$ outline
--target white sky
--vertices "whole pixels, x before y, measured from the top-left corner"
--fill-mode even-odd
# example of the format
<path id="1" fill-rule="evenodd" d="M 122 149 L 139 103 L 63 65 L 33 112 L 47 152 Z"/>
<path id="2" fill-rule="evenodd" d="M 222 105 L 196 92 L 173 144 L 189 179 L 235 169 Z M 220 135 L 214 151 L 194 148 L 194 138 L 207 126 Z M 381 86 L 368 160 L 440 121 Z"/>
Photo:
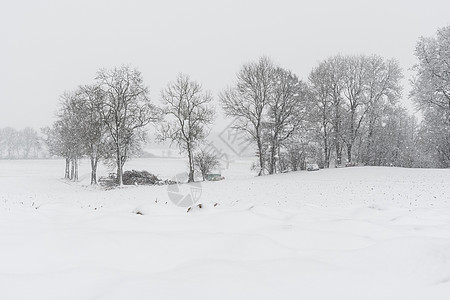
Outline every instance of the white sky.
<path id="1" fill-rule="evenodd" d="M 381 0 L 377 1 L 246 1 L 242 0 L 210 1 L 195 0 L 185 1 L 96 1 L 92 0 L 56 1 L 24 1 L 0 0 L 0 127 L 10 126 L 20 129 L 26 126 L 38 128 L 52 124 L 60 94 L 79 85 L 92 82 L 98 69 L 128 64 L 140 70 L 155 102 L 160 103 L 159 91 L 180 72 L 187 73 L 216 95 L 231 82 L 242 64 L 266 55 L 282 66 L 292 70 L 304 79 L 319 61 L 336 54 L 375 54 L 398 59 L 408 79 L 407 71 L 415 62 L 413 52 L 418 36 L 433 36 L 437 28 L 450 24 L 450 0 L 408 1 Z"/>

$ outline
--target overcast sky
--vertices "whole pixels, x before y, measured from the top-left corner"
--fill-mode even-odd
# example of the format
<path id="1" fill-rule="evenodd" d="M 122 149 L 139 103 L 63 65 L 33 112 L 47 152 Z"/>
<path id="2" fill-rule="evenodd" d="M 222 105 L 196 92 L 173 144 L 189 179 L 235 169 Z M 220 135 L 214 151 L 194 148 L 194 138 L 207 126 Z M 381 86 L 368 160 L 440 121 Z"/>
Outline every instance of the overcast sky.
<path id="1" fill-rule="evenodd" d="M 320 61 L 336 54 L 378 54 L 388 58 L 397 58 L 404 70 L 406 77 L 411 76 L 406 71 L 416 62 L 413 53 L 418 37 L 435 35 L 436 29 L 450 24 L 450 0 L 408 1 L 381 0 L 375 1 L 259 1 L 232 0 L 220 1 L 96 1 L 92 0 L 54 1 L 13 1 L 1 0 L 0 21 L 0 127 L 12 126 L 18 129 L 28 126 L 38 128 L 52 124 L 60 95 L 65 91 L 92 82 L 98 69 L 128 64 L 141 70 L 154 102 L 160 102 L 160 90 L 180 72 L 187 73 L 215 95 L 232 82 L 241 65 L 267 54 L 276 63 L 297 73 L 300 78 L 306 79 L 309 72 Z"/>

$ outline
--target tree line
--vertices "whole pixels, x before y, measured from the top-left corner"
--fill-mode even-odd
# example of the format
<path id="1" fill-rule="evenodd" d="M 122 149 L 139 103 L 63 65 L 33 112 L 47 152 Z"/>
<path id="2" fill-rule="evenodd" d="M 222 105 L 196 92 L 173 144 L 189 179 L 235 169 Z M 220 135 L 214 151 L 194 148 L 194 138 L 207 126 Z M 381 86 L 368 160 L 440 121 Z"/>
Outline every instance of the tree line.
<path id="1" fill-rule="evenodd" d="M 7 127 L 3 128 L 0 128 L 0 159 L 22 159 L 39 158 L 44 156 L 44 153 L 42 151 L 42 142 L 38 133 L 36 130 L 30 127 L 27 127 L 21 130 L 17 130 L 11 127 Z"/>
<path id="2" fill-rule="evenodd" d="M 233 128 L 242 132 L 254 144 L 257 161 L 254 166 L 259 175 L 304 169 L 307 162 L 316 162 L 323 167 L 363 164 L 377 166 L 428 167 L 450 167 L 450 26 L 438 30 L 436 37 L 419 39 L 415 52 L 418 62 L 414 69 L 417 75 L 412 79 L 413 89 L 409 96 L 424 115 L 420 123 L 401 106 L 403 73 L 397 61 L 376 55 L 337 55 L 323 60 L 311 71 L 306 81 L 301 80 L 291 71 L 275 64 L 267 56 L 243 65 L 236 75 L 235 81 L 219 94 L 219 102 L 226 116 L 235 118 Z M 66 158 L 66 177 L 77 180 L 78 159 L 83 156 L 89 157 L 91 162 L 91 183 L 95 184 L 97 164 L 101 159 L 116 168 L 118 184 L 122 183 L 123 166 L 130 156 L 139 152 L 146 137 L 145 127 L 152 122 L 157 128 L 156 140 L 169 140 L 177 144 L 188 160 L 189 181 L 194 181 L 194 169 L 200 169 L 204 175 L 218 165 L 218 158 L 203 147 L 216 113 L 211 93 L 187 75 L 181 74 L 161 91 L 161 105 L 155 105 L 150 100 L 148 90 L 139 71 L 126 66 L 109 69 L 102 69 L 97 72 L 94 83 L 78 87 L 62 96 L 57 122 L 43 130 L 50 153 Z"/>

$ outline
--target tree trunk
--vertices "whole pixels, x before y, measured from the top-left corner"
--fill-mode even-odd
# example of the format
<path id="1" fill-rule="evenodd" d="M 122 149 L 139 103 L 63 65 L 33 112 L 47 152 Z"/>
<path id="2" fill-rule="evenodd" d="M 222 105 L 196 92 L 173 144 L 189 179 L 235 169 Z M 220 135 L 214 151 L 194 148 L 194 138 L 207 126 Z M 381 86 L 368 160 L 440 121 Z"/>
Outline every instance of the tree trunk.
<path id="1" fill-rule="evenodd" d="M 352 163 L 352 143 L 347 143 L 347 153 L 348 163 Z"/>
<path id="2" fill-rule="evenodd" d="M 192 151 L 189 145 L 188 149 L 189 163 L 189 170 L 188 183 L 193 182 L 194 182 L 194 171 L 192 155 Z"/>
<path id="3" fill-rule="evenodd" d="M 306 157 L 302 155 L 300 162 L 300 170 L 305 170 L 306 168 Z"/>
<path id="4" fill-rule="evenodd" d="M 371 120 L 369 123 L 369 127 L 367 141 L 367 146 L 366 153 L 364 161 L 364 164 L 369 165 L 374 165 L 373 148 L 374 140 L 373 142 L 374 130 L 374 121 Z"/>
<path id="5" fill-rule="evenodd" d="M 284 171 L 285 167 L 284 168 L 281 164 L 281 149 L 280 145 L 277 145 L 277 149 L 278 165 L 278 169 L 279 171 L 277 172 L 280 172 Z M 276 166 L 275 167 L 276 169 Z"/>
<path id="6" fill-rule="evenodd" d="M 117 156 L 116 160 L 117 164 L 117 181 L 119 186 L 122 186 L 123 184 L 122 173 L 123 175 L 122 168 L 122 164 L 121 157 L 119 149 L 117 152 Z"/>
<path id="7" fill-rule="evenodd" d="M 337 141 L 335 142 L 336 146 L 336 166 L 337 166 L 341 165 L 342 161 L 342 150 L 340 144 L 341 143 Z"/>
<path id="8" fill-rule="evenodd" d="M 115 142 L 116 152 L 117 175 L 118 186 L 123 186 L 123 166 L 121 149 L 121 145 L 120 130 L 118 129 L 118 125 L 116 122 L 116 128 L 117 138 Z"/>
<path id="9" fill-rule="evenodd" d="M 327 123 L 326 113 L 324 111 L 323 116 L 322 124 L 324 132 L 323 134 L 324 148 L 324 166 L 325 168 L 329 168 L 330 160 L 331 149 L 329 151 L 330 146 L 328 145 L 328 141 L 329 137 Z"/>
<path id="10" fill-rule="evenodd" d="M 324 166 L 325 168 L 329 168 L 330 153 L 328 149 L 328 142 L 327 138 L 324 138 Z"/>
<path id="11" fill-rule="evenodd" d="M 193 159 L 192 146 L 190 142 L 190 140 L 187 140 L 186 144 L 188 156 L 189 171 L 188 178 L 188 183 L 193 182 L 194 182 L 194 170 Z"/>
<path id="12" fill-rule="evenodd" d="M 71 159 L 67 158 L 65 160 L 65 177 L 63 178 L 67 179 L 70 179 L 70 160 Z"/>
<path id="13" fill-rule="evenodd" d="M 326 154 L 326 161 L 324 167 L 329 168 L 330 168 L 331 154 L 332 150 L 331 147 L 329 147 Z"/>
<path id="14" fill-rule="evenodd" d="M 75 158 L 74 161 L 74 176 L 73 181 L 77 182 L 78 180 L 78 158 Z"/>
<path id="15" fill-rule="evenodd" d="M 259 136 L 258 135 L 257 140 L 258 153 L 259 159 L 260 169 L 258 173 L 258 176 L 261 176 L 263 174 L 264 166 L 264 160 L 262 147 L 263 147 L 262 143 Z"/>
<path id="16" fill-rule="evenodd" d="M 269 174 L 274 174 L 275 172 L 275 166 L 276 160 L 275 162 L 276 150 L 275 143 L 272 143 L 271 148 L 270 154 L 269 169 Z"/>
<path id="17" fill-rule="evenodd" d="M 350 136 L 346 146 L 347 146 L 347 155 L 348 163 L 352 163 L 352 147 L 354 142 L 356 138 L 355 125 L 354 126 L 355 114 L 355 109 L 353 106 L 351 109 L 350 128 L 349 127 L 350 132 Z"/>
<path id="18" fill-rule="evenodd" d="M 97 183 L 97 178 L 96 174 L 97 172 L 97 168 L 98 158 L 91 157 L 91 185 L 94 184 L 96 185 Z"/>
<path id="19" fill-rule="evenodd" d="M 75 167 L 74 160 L 72 157 L 71 162 L 71 169 L 70 180 L 73 180 L 75 175 Z"/>
<path id="20" fill-rule="evenodd" d="M 123 184 L 123 180 L 122 176 L 123 172 L 122 166 L 123 167 L 122 159 L 122 155 L 120 149 L 120 145 L 119 141 L 117 141 L 115 147 L 116 145 L 116 156 L 117 174 L 117 184 L 120 186 L 124 185 Z"/>

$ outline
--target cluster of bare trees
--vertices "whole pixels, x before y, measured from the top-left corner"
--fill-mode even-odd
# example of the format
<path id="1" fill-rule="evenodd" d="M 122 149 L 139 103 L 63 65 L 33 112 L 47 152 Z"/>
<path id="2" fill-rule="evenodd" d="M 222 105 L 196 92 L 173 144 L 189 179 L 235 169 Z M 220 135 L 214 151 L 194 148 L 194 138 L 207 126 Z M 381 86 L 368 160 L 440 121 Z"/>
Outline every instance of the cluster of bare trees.
<path id="1" fill-rule="evenodd" d="M 397 134 L 396 132 L 386 132 L 385 127 L 398 114 L 402 114 L 398 101 L 401 96 L 401 85 L 402 73 L 400 68 L 395 60 L 386 60 L 378 56 L 342 56 L 338 55 L 322 62 L 310 72 L 309 83 L 314 107 L 312 111 L 319 121 L 315 127 L 323 153 L 323 165 L 328 168 L 334 153 L 335 164 L 339 165 L 343 164 L 343 154 L 345 150 L 346 158 L 345 163 L 351 164 L 359 162 L 370 165 L 380 165 L 380 153 L 376 152 L 383 136 Z M 399 164 L 393 157 L 387 157 L 386 153 L 383 157 L 394 164 Z"/>
<path id="2" fill-rule="evenodd" d="M 247 64 L 238 72 L 235 84 L 224 91 L 220 96 L 221 102 L 226 115 L 237 118 L 236 128 L 246 132 L 257 148 L 258 166 L 258 174 L 279 172 L 304 168 L 307 161 L 318 162 L 324 167 L 329 167 L 332 158 L 336 165 L 344 164 L 343 153 L 347 164 L 360 163 L 372 165 L 383 165 L 387 164 L 404 165 L 400 157 L 404 153 L 400 150 L 408 144 L 407 129 L 415 124 L 398 103 L 401 96 L 401 84 L 402 74 L 397 62 L 393 60 L 386 60 L 378 56 L 344 56 L 338 55 L 324 61 L 311 71 L 307 82 L 301 82 L 294 73 L 273 64 L 268 58 L 262 58 L 257 62 Z M 396 138 L 397 146 L 392 145 L 392 138 Z"/>
<path id="3" fill-rule="evenodd" d="M 97 166 L 100 159 L 116 169 L 116 178 L 119 185 L 123 185 L 123 166 L 131 156 L 140 152 L 142 144 L 146 138 L 146 126 L 151 123 L 155 123 L 159 125 L 157 138 L 161 141 L 169 139 L 177 144 L 182 152 L 186 153 L 189 163 L 189 181 L 194 181 L 194 172 L 196 165 L 194 158 L 195 151 L 200 150 L 199 146 L 205 139 L 209 132 L 206 127 L 213 122 L 215 113 L 214 109 L 210 104 L 212 97 L 209 92 L 204 92 L 200 84 L 191 80 L 187 75 L 180 74 L 175 82 L 169 84 L 161 93 L 163 107 L 159 107 L 151 103 L 148 90 L 139 71 L 126 66 L 109 69 L 102 69 L 97 72 L 94 84 L 81 86 L 71 92 L 66 92 L 61 98 L 60 108 L 57 114 L 58 120 L 50 127 L 44 128 L 45 140 L 51 154 L 65 158 L 65 178 L 78 181 L 78 162 L 81 157 L 89 157 L 91 166 L 91 184 L 97 184 Z M 206 166 L 213 167 L 210 162 L 206 160 Z M 205 160 L 200 160 L 204 169 L 205 165 Z"/>
<path id="4" fill-rule="evenodd" d="M 275 64 L 267 57 L 246 64 L 238 71 L 235 82 L 218 95 L 226 116 L 235 118 L 234 128 L 243 132 L 255 144 L 258 175 L 303 169 L 308 161 L 317 163 L 323 167 L 360 164 L 369 165 L 417 167 L 450 167 L 450 26 L 438 30 L 436 37 L 420 39 L 415 52 L 419 62 L 414 68 L 417 74 L 413 81 L 413 89 L 410 96 L 423 113 L 424 118 L 421 124 L 399 104 L 402 93 L 402 71 L 397 61 L 374 55 L 336 55 L 321 62 L 310 72 L 307 81 L 303 81 L 290 71 Z M 66 177 L 77 180 L 78 159 L 84 155 L 90 158 L 92 171 L 91 183 L 96 183 L 96 171 L 99 160 L 103 160 L 116 168 L 118 184 L 122 184 L 123 166 L 130 156 L 141 150 L 141 142 L 145 140 L 145 126 L 154 122 L 157 126 L 157 140 L 174 142 L 187 157 L 190 182 L 194 180 L 194 170 L 199 170 L 204 175 L 219 165 L 218 158 L 202 149 L 202 145 L 209 133 L 209 126 L 216 120 L 212 94 L 182 73 L 161 92 L 162 105 L 158 107 L 150 102 L 147 88 L 139 71 L 124 66 L 109 70 L 99 70 L 93 84 L 82 86 L 63 95 L 57 121 L 44 131 L 50 153 L 66 158 Z M 28 156 L 40 146 L 28 128 L 20 134 L 7 128 L 0 132 L 1 157 Z M 24 136 L 21 151 L 10 136 Z"/>
<path id="5" fill-rule="evenodd" d="M 258 174 L 273 173 L 304 168 L 307 162 L 316 162 L 323 167 L 360 164 L 378 166 L 426 167 L 450 167 L 450 26 L 438 30 L 437 37 L 420 39 L 415 52 L 419 62 L 414 68 L 417 74 L 413 81 L 413 90 L 410 95 L 425 117 L 421 123 L 398 103 L 402 96 L 402 71 L 397 61 L 378 56 L 354 55 L 336 55 L 321 62 L 310 72 L 307 82 L 302 82 L 291 72 L 275 65 L 266 57 L 243 66 L 237 74 L 235 83 L 220 94 L 221 103 L 226 115 L 237 118 L 234 127 L 244 132 L 255 145 L 258 162 Z"/>
<path id="6" fill-rule="evenodd" d="M 122 184 L 123 167 L 128 158 L 140 149 L 140 142 L 145 139 L 144 127 L 148 124 L 159 119 L 159 111 L 150 101 L 148 94 L 148 88 L 145 86 L 140 72 L 127 66 L 107 70 L 103 69 L 98 71 L 94 84 L 82 86 L 71 92 L 66 92 L 61 98 L 61 103 L 57 121 L 50 127 L 44 129 L 47 144 L 52 155 L 64 157 L 66 161 L 65 177 L 74 180 L 78 180 L 78 160 L 83 156 L 89 156 L 91 164 L 91 184 L 97 183 L 97 165 L 100 159 L 116 167 L 118 184 Z"/>
<path id="7" fill-rule="evenodd" d="M 225 115 L 237 118 L 234 128 L 246 132 L 257 148 L 258 165 L 258 176 L 266 172 L 272 174 L 280 170 L 278 161 L 283 149 L 288 149 L 291 144 L 298 142 L 297 135 L 305 126 L 305 117 L 308 112 L 308 87 L 290 71 L 274 65 L 268 58 L 264 57 L 258 61 L 244 65 L 237 75 L 235 84 L 221 93 L 220 98 Z"/>
<path id="8" fill-rule="evenodd" d="M 0 159 L 22 159 L 37 158 L 42 156 L 42 147 L 40 138 L 37 131 L 33 128 L 27 127 L 22 130 L 17 130 L 11 127 L 7 127 L 3 128 L 0 128 Z"/>

